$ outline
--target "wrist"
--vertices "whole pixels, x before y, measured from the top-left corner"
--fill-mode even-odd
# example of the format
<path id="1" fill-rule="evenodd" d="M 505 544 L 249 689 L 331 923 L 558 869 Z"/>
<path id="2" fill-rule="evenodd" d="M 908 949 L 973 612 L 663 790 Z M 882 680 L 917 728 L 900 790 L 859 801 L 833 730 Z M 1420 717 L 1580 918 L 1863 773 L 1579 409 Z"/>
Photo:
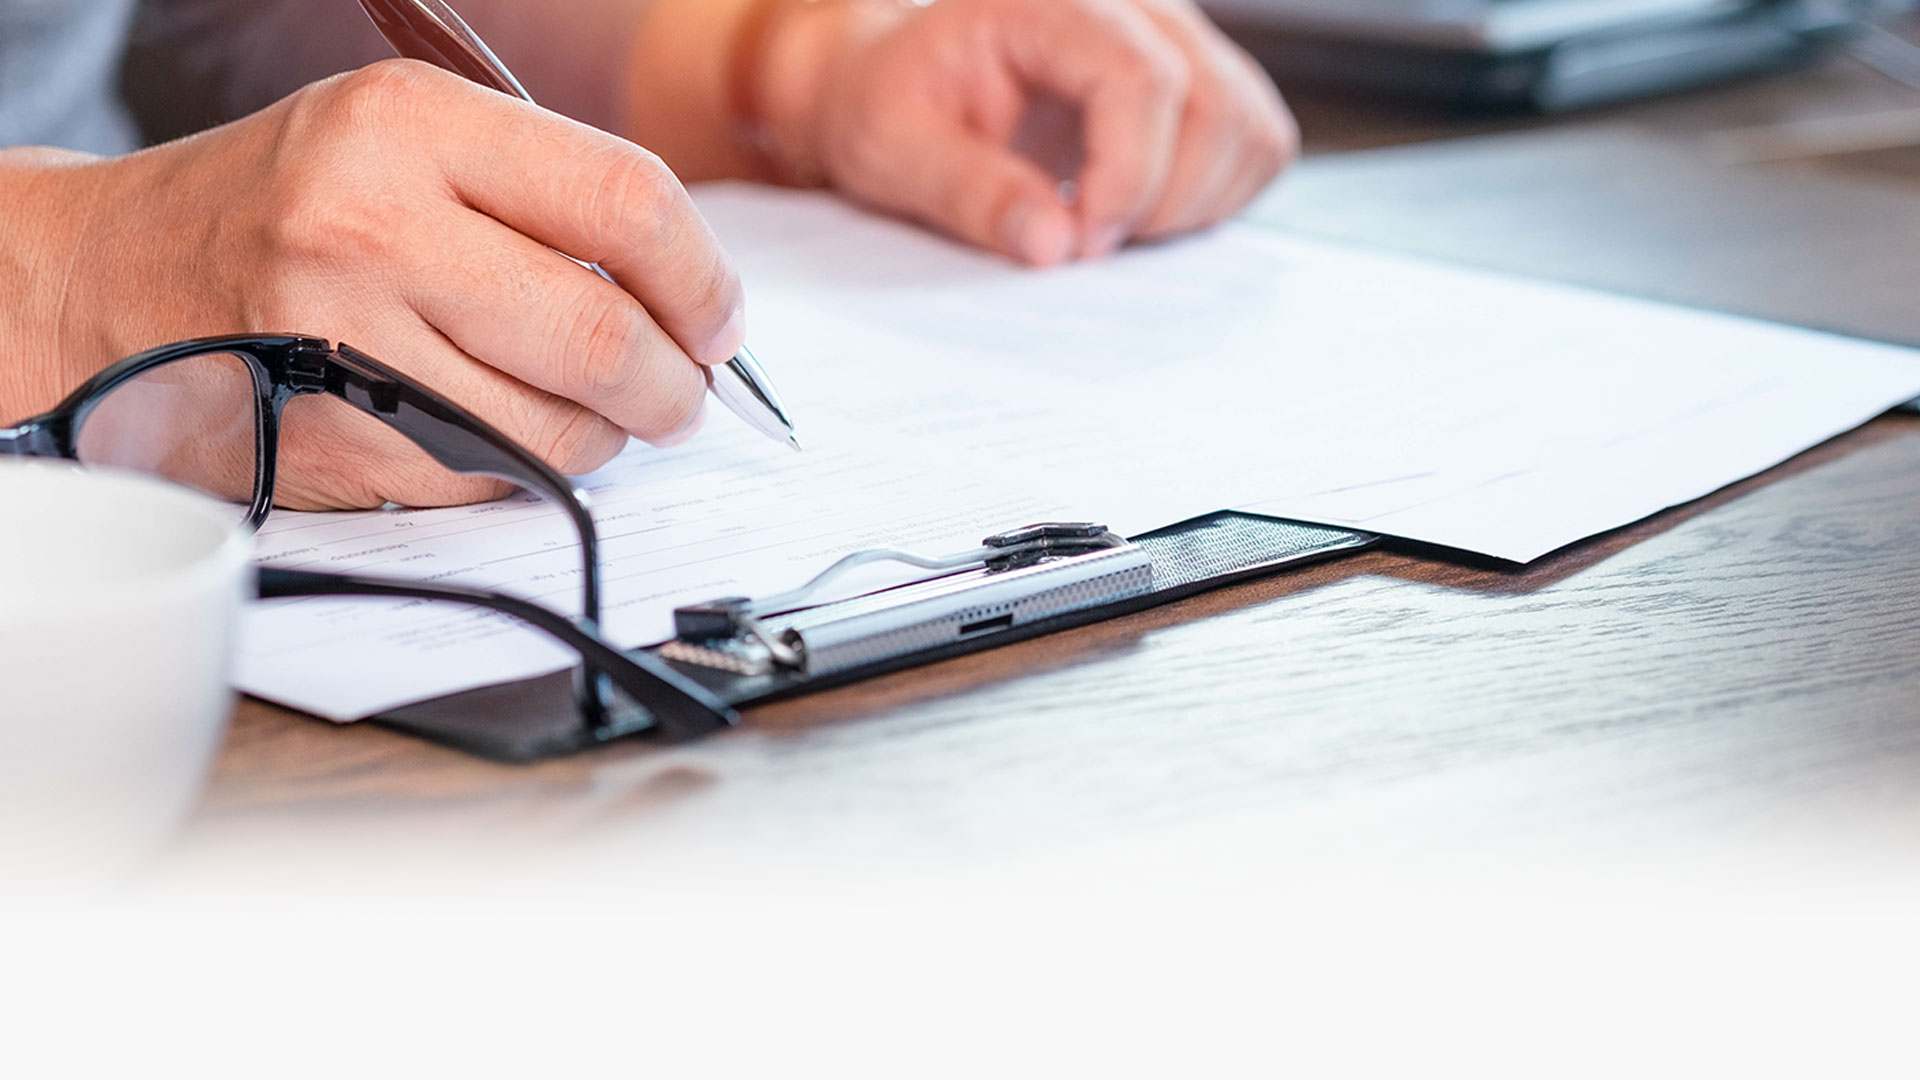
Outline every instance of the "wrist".
<path id="1" fill-rule="evenodd" d="M 0 280 L 9 283 L 0 304 L 0 423 L 16 421 L 49 409 L 106 361 L 92 361 L 86 342 L 78 341 L 66 322 L 74 307 L 80 261 L 103 183 L 98 157 L 38 147 L 0 150 L 0 203 L 9 208 L 0 229 Z"/>
<path id="2" fill-rule="evenodd" d="M 800 186 L 819 186 L 829 179 L 823 148 L 837 82 L 858 53 L 882 38 L 928 0 L 759 0 L 750 22 L 743 26 L 733 59 L 734 125 L 737 140 L 765 163 L 765 170 L 780 181 Z"/>
<path id="3" fill-rule="evenodd" d="M 729 63 L 742 28 L 759 0 L 652 0 L 640 21 L 628 65 L 619 134 L 657 154 L 684 182 L 756 175 L 756 161 L 728 136 L 734 126 Z"/>

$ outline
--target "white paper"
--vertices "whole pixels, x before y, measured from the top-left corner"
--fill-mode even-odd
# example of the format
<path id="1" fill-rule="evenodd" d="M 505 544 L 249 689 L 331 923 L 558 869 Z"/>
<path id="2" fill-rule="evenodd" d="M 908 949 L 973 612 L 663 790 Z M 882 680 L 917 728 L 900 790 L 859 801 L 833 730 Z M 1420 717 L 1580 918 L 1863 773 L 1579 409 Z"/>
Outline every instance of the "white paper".
<path id="1" fill-rule="evenodd" d="M 941 552 L 1033 519 L 1095 519 L 1132 533 L 1226 507 L 1345 525 L 1521 561 L 1718 489 L 1920 394 L 1920 359 L 1912 351 L 1279 235 L 1247 224 L 1100 262 L 1034 274 L 817 195 L 720 185 L 698 192 L 701 205 L 741 265 L 750 290 L 752 339 L 799 421 L 809 452 L 795 456 L 717 411 L 707 434 L 671 452 L 638 446 L 590 481 L 604 538 L 609 635 L 629 646 L 666 638 L 676 604 L 790 588 L 844 552 L 883 543 Z M 242 689 L 328 717 L 351 719 L 431 696 L 561 668 L 566 655 L 504 619 L 380 601 L 301 601 L 253 607 L 237 676 Z M 275 515 L 261 535 L 265 562 L 484 583 L 570 608 L 578 579 L 562 523 L 521 499 L 479 508 L 387 514 Z"/>

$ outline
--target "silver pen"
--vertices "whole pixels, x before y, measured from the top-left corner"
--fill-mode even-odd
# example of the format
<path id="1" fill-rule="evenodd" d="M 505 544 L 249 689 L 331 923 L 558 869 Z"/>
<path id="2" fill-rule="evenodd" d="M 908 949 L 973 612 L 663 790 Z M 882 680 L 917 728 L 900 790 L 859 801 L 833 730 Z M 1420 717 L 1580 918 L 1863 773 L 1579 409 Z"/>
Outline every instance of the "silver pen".
<path id="1" fill-rule="evenodd" d="M 508 95 L 533 103 L 533 98 L 476 33 L 443 0 L 359 0 L 383 36 L 401 56 L 434 64 Z M 792 421 L 782 401 L 752 353 L 743 346 L 730 361 L 705 369 L 710 390 L 725 406 L 757 430 L 800 451 Z M 612 277 L 598 265 L 572 260 L 613 282 Z"/>

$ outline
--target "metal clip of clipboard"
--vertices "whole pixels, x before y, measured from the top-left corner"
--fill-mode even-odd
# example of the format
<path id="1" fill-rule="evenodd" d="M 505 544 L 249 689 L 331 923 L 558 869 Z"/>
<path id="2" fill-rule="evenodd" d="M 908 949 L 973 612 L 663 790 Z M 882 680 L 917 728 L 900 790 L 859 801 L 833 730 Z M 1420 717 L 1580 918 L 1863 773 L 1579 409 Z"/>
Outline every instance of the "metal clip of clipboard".
<path id="1" fill-rule="evenodd" d="M 676 663 L 747 676 L 763 676 L 782 671 L 813 678 L 894 659 L 953 642 L 1010 629 L 1014 626 L 1134 599 L 1152 591 L 1153 565 L 1146 550 L 1092 523 L 1048 523 L 986 538 L 980 549 L 934 558 L 888 549 L 865 551 L 844 558 L 797 590 L 762 600 L 729 598 L 676 611 L 676 639 L 659 648 L 659 655 Z M 896 563 L 938 573 L 933 577 L 872 593 L 815 605 L 808 601 L 851 570 L 882 563 Z"/>
<path id="2" fill-rule="evenodd" d="M 645 649 L 738 708 L 818 691 L 1120 616 L 1232 584 L 1363 550 L 1379 542 L 1372 534 L 1242 513 L 1224 511 L 1125 539 L 1093 524 L 1048 523 L 992 536 L 977 549 L 932 558 L 884 549 L 849 555 L 797 590 L 759 599 L 732 597 L 686 607 L 676 612 L 675 639 Z M 581 737 L 569 671 L 425 701 L 376 718 L 383 725 L 496 760 L 523 762 L 573 753 L 597 745 Z M 874 563 L 901 563 L 929 571 L 930 576 L 911 583 L 821 602 L 815 595 L 848 572 Z M 643 715 L 631 727 L 642 734 L 649 728 Z"/>

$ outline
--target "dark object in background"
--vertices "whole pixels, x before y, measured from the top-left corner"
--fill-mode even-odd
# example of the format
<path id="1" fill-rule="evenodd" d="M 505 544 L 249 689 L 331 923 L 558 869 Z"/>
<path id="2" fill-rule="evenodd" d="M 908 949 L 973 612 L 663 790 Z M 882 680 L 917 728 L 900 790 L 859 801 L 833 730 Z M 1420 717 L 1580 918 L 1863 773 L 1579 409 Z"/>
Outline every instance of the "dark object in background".
<path id="1" fill-rule="evenodd" d="M 1284 82 L 1339 86 L 1475 109 L 1558 111 L 1623 101 L 1804 63 L 1872 22 L 1913 8 L 1912 0 L 1757 0 L 1743 3 L 1720 0 L 1437 0 L 1201 0 L 1215 18 Z"/>

